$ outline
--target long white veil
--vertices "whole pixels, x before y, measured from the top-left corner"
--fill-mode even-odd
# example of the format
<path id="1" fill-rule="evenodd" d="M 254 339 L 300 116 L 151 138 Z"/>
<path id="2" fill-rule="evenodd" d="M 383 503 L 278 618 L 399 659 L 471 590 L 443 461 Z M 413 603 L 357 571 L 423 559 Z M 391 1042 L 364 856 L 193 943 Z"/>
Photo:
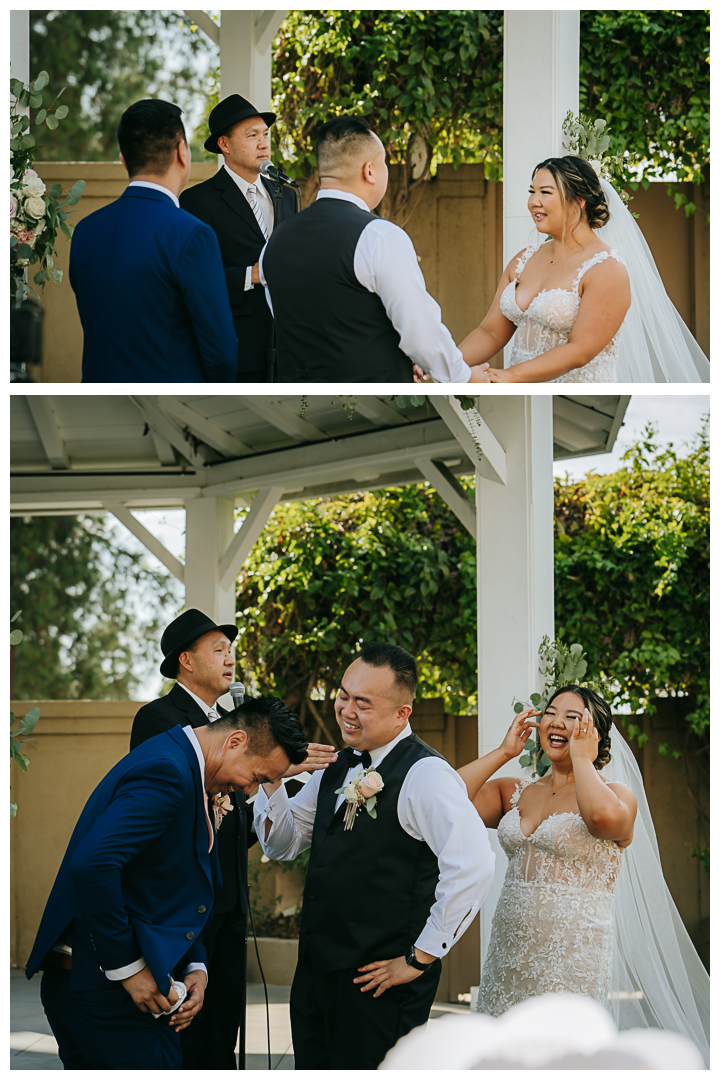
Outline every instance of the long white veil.
<path id="1" fill-rule="evenodd" d="M 620 1030 L 642 1027 L 655 1027 L 685 1035 L 699 1048 L 709 1068 L 709 977 L 680 918 L 663 876 L 656 837 L 640 772 L 632 751 L 614 724 L 611 730 L 612 761 L 601 772 L 605 779 L 627 785 L 637 797 L 638 809 L 633 841 L 626 850 L 613 906 L 614 942 L 610 1011 Z"/>
<path id="2" fill-rule="evenodd" d="M 668 297 L 650 250 L 640 229 L 618 193 L 610 183 L 601 177 L 600 181 L 611 215 L 609 222 L 595 231 L 598 237 L 621 255 L 625 262 L 630 276 L 632 296 L 631 306 L 625 319 L 620 339 L 617 382 L 710 382 L 710 364 Z"/>

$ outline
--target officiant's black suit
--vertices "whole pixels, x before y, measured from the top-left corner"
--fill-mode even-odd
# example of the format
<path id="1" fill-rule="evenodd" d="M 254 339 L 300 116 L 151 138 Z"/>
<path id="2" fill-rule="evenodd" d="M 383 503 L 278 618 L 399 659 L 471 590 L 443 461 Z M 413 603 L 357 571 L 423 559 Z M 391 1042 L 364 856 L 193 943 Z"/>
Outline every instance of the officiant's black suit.
<path id="1" fill-rule="evenodd" d="M 245 290 L 246 270 L 257 263 L 266 240 L 246 198 L 223 166 L 213 177 L 182 192 L 180 199 L 181 207 L 213 228 L 220 246 L 235 330 L 238 338 L 238 375 L 245 380 L 252 371 L 264 376 L 267 369 L 267 353 L 272 341 L 273 320 L 262 285 L 256 284 L 253 289 Z M 259 178 L 272 201 L 274 210 L 274 229 L 297 212 L 297 199 L 293 189 Z"/>
<path id="2" fill-rule="evenodd" d="M 252 814 L 246 809 L 246 796 L 242 791 L 231 794 L 235 809 L 226 814 L 217 833 L 218 853 L 223 881 L 220 895 L 216 898 L 213 917 L 205 940 L 209 981 L 203 1008 L 180 1035 L 183 1052 L 183 1069 L 236 1069 L 234 1052 L 238 1029 L 241 1035 L 239 1068 L 244 1068 L 246 977 L 247 860 L 248 848 L 258 839 L 251 830 Z M 180 685 L 176 684 L 168 694 L 145 705 L 136 714 L 132 728 L 130 750 L 146 740 L 179 724 L 195 728 L 206 724 L 207 720 L 201 708 Z M 220 715 L 227 711 L 216 705 Z"/>

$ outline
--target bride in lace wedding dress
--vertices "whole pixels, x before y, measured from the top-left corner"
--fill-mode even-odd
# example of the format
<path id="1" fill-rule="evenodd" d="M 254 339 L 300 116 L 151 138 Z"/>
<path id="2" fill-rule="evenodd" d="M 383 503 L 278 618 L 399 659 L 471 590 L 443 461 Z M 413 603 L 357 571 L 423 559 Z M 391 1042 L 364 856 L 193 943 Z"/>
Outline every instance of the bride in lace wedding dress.
<path id="1" fill-rule="evenodd" d="M 709 363 L 668 298 L 647 244 L 633 218 L 610 183 L 598 177 L 590 162 L 573 155 L 541 161 L 532 176 L 528 205 L 537 232 L 550 238 L 518 253 L 507 265 L 488 315 L 460 345 L 466 362 L 472 366 L 489 360 L 513 339 L 508 368 L 488 371 L 491 382 L 709 382 Z"/>
<path id="2" fill-rule="evenodd" d="M 531 708 L 517 715 L 500 748 L 458 771 L 486 827 L 496 828 L 499 841 L 508 858 L 507 872 L 493 918 L 491 938 L 483 965 L 477 1010 L 497 1016 L 526 998 L 548 993 L 570 992 L 592 998 L 611 1010 L 620 1029 L 649 1026 L 672 1030 L 691 1038 L 707 1058 L 709 1021 L 709 979 L 681 923 L 663 880 L 642 784 L 632 753 L 612 723 L 612 711 L 603 699 L 587 688 L 571 686 L 558 689 L 549 701 L 539 724 L 531 717 L 541 715 Z M 501 766 L 521 754 L 533 729 L 539 729 L 539 742 L 553 768 L 542 778 L 491 777 Z M 609 764 L 612 731 L 614 777 L 608 782 L 600 774 Z M 632 842 L 641 847 L 635 858 Z"/>

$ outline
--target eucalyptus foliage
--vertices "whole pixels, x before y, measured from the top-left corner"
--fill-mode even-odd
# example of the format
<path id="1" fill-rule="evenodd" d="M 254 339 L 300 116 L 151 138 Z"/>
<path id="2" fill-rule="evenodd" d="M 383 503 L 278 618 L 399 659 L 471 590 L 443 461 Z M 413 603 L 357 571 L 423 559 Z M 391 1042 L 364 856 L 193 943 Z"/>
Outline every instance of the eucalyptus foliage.
<path id="1" fill-rule="evenodd" d="M 443 697 L 450 712 L 471 713 L 476 707 L 476 569 L 475 544 L 440 497 L 427 484 L 277 506 L 244 567 L 238 582 L 237 605 L 240 627 L 236 651 L 244 680 L 277 694 L 305 713 L 308 701 L 331 698 L 344 671 L 366 641 L 387 640 L 404 647 L 419 659 L 420 696 Z"/>

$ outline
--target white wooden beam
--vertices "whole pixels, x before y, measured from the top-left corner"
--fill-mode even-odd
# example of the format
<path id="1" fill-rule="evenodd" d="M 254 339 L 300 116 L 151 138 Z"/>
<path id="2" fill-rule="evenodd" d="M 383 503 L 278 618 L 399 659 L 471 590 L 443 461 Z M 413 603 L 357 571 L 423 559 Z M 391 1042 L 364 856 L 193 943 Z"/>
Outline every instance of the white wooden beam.
<path id="1" fill-rule="evenodd" d="M 159 461 L 162 466 L 172 466 L 176 465 L 176 460 L 172 445 L 169 442 L 159 431 L 148 424 L 149 433 L 153 441 L 153 444 Z"/>
<path id="2" fill-rule="evenodd" d="M 131 395 L 131 399 L 138 408 L 149 426 L 155 429 L 193 465 L 201 470 L 206 464 L 206 458 L 193 447 L 191 440 L 175 421 L 164 414 L 158 406 L 157 399 L 147 396 L 139 396 Z"/>
<path id="3" fill-rule="evenodd" d="M 47 457 L 53 469 L 67 469 L 71 464 L 53 410 L 51 397 L 44 395 L 28 395 L 26 400 Z"/>
<path id="4" fill-rule="evenodd" d="M 104 501 L 104 508 L 115 517 L 150 551 L 155 555 L 180 582 L 184 583 L 185 573 L 185 568 L 181 562 L 167 550 L 163 544 L 120 502 Z"/>
<path id="5" fill-rule="evenodd" d="M 214 421 L 205 417 L 194 409 L 172 396 L 159 398 L 159 403 L 163 412 L 171 414 L 183 424 L 192 434 L 223 455 L 231 457 L 240 457 L 253 453 L 250 447 L 229 433 Z"/>
<path id="6" fill-rule="evenodd" d="M 226 551 L 233 538 L 234 508 L 233 500 L 228 498 L 202 498 L 189 501 L 186 507 L 186 551 L 185 606 L 198 608 L 219 624 L 235 623 L 235 584 L 232 580 L 228 587 L 222 587 L 219 578 L 219 564 L 222 553 Z"/>
<path id="7" fill-rule="evenodd" d="M 479 425 L 471 413 L 463 409 L 455 397 L 438 396 L 433 395 L 432 402 L 435 408 L 464 451 L 477 466 L 477 471 L 485 478 L 503 484 L 506 480 L 507 468 L 505 451 L 484 419 Z M 478 454 L 478 444 L 481 450 L 481 458 Z"/>
<path id="8" fill-rule="evenodd" d="M 235 579 L 265 526 L 273 509 L 283 495 L 284 488 L 278 485 L 260 489 L 240 529 L 234 536 L 226 551 L 220 560 L 218 571 L 220 586 L 227 589 Z"/>
<path id="9" fill-rule="evenodd" d="M 264 10 L 256 12 L 255 27 L 255 46 L 261 54 L 265 54 L 270 46 L 289 10 L 278 11 L 270 10 Z"/>
<path id="10" fill-rule="evenodd" d="M 477 539 L 477 528 L 475 500 L 469 495 L 442 461 L 434 461 L 430 459 L 418 458 L 416 462 L 418 468 L 436 491 L 450 508 L 473 538 Z"/>
<path id="11" fill-rule="evenodd" d="M 29 10 L 10 10 L 10 58 L 11 62 L 10 77 L 19 79 L 23 84 L 28 84 L 30 80 L 29 37 Z M 19 110 L 22 114 L 27 114 L 27 107 Z"/>
<path id="12" fill-rule="evenodd" d="M 285 403 L 271 397 L 259 396 L 247 396 L 244 403 L 249 410 L 256 413 L 284 433 L 301 442 L 307 442 L 321 440 L 327 440 L 327 434 L 299 415 Z"/>
<path id="13" fill-rule="evenodd" d="M 184 9 L 184 14 L 203 31 L 212 42 L 219 47 L 220 43 L 220 28 L 208 14 L 203 10 L 194 10 Z"/>
<path id="14" fill-rule="evenodd" d="M 361 395 L 356 398 L 358 412 L 363 416 L 379 424 L 399 425 L 408 422 L 408 418 L 393 404 L 374 396 L 365 396 Z"/>

